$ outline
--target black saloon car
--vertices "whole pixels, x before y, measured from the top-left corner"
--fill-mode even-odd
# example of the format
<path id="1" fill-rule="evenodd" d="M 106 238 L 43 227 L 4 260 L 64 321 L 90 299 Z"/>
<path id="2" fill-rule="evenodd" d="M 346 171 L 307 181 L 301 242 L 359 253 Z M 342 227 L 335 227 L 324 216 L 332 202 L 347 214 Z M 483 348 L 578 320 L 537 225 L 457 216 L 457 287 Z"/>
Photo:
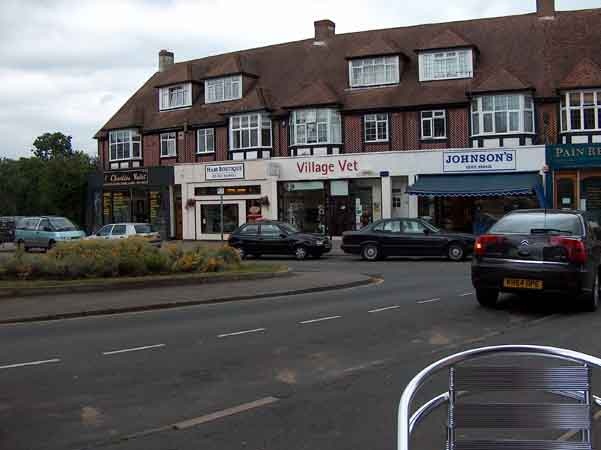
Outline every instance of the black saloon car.
<path id="1" fill-rule="evenodd" d="M 320 234 L 304 233 L 288 223 L 272 221 L 261 221 L 263 222 L 242 225 L 230 235 L 229 245 L 239 250 L 243 258 L 247 256 L 259 257 L 263 255 L 293 255 L 300 260 L 305 259 L 308 255 L 318 258 L 331 250 L 331 243 L 328 238 Z"/>
<path id="2" fill-rule="evenodd" d="M 510 213 L 504 217 L 491 228 L 488 234 L 480 236 L 476 242 L 472 270 L 472 281 L 476 291 L 478 302 L 484 306 L 492 307 L 496 304 L 500 292 L 522 293 L 527 292 L 563 294 L 565 299 L 579 304 L 590 311 L 596 310 L 599 302 L 599 283 L 600 249 L 597 233 L 598 229 L 586 220 L 584 213 L 575 211 L 553 210 L 523 210 Z"/>
<path id="3" fill-rule="evenodd" d="M 461 261 L 472 253 L 475 238 L 471 235 L 441 231 L 423 219 L 410 219 L 397 218 L 378 221 L 358 231 L 343 233 L 342 250 L 347 253 L 361 255 L 364 260 L 373 261 L 389 256 L 397 256 L 414 257 L 418 256 L 441 257 L 447 257 L 454 261 Z"/>

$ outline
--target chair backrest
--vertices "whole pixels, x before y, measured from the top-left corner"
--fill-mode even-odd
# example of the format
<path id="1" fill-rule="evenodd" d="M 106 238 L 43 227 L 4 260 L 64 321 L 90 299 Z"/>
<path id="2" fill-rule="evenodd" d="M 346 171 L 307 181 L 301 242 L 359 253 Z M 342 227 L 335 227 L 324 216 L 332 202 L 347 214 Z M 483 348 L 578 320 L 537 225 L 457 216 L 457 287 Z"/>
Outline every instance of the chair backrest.
<path id="1" fill-rule="evenodd" d="M 444 403 L 448 403 L 447 450 L 591 450 L 592 403 L 601 404 L 601 400 L 591 394 L 590 367 L 601 368 L 601 359 L 573 351 L 551 347 L 511 345 L 475 349 L 449 356 L 430 365 L 413 378 L 403 393 L 399 408 L 398 450 L 409 450 L 411 430 L 431 412 Z M 479 366 L 465 363 L 474 359 L 496 355 L 531 356 L 567 361 L 573 365 L 557 365 L 553 367 L 531 367 L 527 365 L 501 366 Z M 517 431 L 519 436 L 531 436 L 523 430 L 541 430 L 570 431 L 569 435 L 579 439 L 531 440 L 499 438 L 473 439 L 465 438 L 466 433 L 456 433 L 459 429 L 472 430 L 485 429 L 490 431 L 487 435 L 506 434 L 506 430 Z M 417 392 L 430 377 L 443 369 L 449 369 L 449 389 L 424 404 L 410 417 L 411 403 Z M 518 392 L 519 401 L 502 401 L 484 402 L 460 400 L 470 395 L 496 392 L 493 398 L 508 397 L 510 391 Z M 541 396 L 525 394 L 529 391 L 550 393 L 552 396 L 545 396 L 544 403 L 536 403 L 530 400 Z M 555 437 L 562 433 L 545 433 L 545 439 L 551 434 Z"/>

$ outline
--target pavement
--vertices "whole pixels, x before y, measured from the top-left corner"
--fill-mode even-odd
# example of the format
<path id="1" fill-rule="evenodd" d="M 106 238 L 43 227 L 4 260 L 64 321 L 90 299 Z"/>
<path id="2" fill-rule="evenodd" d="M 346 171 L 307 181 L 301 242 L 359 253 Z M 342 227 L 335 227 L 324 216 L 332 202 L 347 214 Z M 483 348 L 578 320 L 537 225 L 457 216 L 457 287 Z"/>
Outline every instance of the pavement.
<path id="1" fill-rule="evenodd" d="M 318 261 L 288 262 L 298 273 L 350 274 L 382 277 L 382 283 L 326 292 L 212 304 L 132 314 L 0 326 L 0 448 L 14 450 L 55 449 L 158 450 L 302 450 L 395 449 L 395 420 L 399 396 L 410 379 L 427 364 L 459 350 L 485 345 L 514 343 L 556 345 L 596 355 L 601 354 L 601 342 L 595 334 L 601 323 L 601 313 L 579 313 L 567 299 L 506 298 L 498 309 L 485 309 L 476 304 L 469 278 L 469 264 L 432 260 L 389 260 L 369 264 L 356 258 L 334 256 Z M 444 448 L 444 417 L 436 414 L 418 429 L 413 448 Z M 419 400 L 445 390 L 446 373 L 427 385 Z M 193 295 L 186 286 L 186 294 L 172 288 L 165 296 Z M 600 386 L 594 377 L 594 389 L 598 394 Z M 601 431 L 596 421 L 595 434 Z"/>

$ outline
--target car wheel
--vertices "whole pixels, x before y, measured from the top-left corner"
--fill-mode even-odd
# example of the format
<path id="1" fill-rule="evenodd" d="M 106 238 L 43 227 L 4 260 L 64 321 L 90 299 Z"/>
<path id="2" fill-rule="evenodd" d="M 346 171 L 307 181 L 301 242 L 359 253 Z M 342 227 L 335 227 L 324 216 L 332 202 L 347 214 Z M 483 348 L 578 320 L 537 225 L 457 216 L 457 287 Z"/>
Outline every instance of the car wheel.
<path id="1" fill-rule="evenodd" d="M 592 290 L 590 293 L 585 294 L 584 299 L 583 306 L 586 311 L 592 312 L 596 311 L 599 305 L 600 287 L 599 273 L 596 273 L 594 282 Z"/>
<path id="2" fill-rule="evenodd" d="M 380 257 L 380 251 L 379 247 L 373 244 L 366 244 L 362 249 L 361 255 L 364 260 L 369 261 L 376 261 L 381 258 Z"/>
<path id="3" fill-rule="evenodd" d="M 18 240 L 16 244 L 18 249 L 21 250 L 27 251 L 28 249 L 29 248 L 25 247 L 24 242 L 23 240 Z"/>
<path id="4" fill-rule="evenodd" d="M 294 253 L 296 259 L 299 260 L 305 260 L 308 254 L 307 249 L 303 246 L 299 246 L 295 248 Z"/>
<path id="5" fill-rule="evenodd" d="M 448 258 L 452 261 L 458 262 L 463 260 L 465 256 L 465 251 L 462 245 L 457 243 L 450 244 L 447 250 L 447 254 Z"/>
<path id="6" fill-rule="evenodd" d="M 48 251 L 55 247 L 56 246 L 56 242 L 52 240 L 50 240 L 46 249 L 46 251 Z"/>
<path id="7" fill-rule="evenodd" d="M 476 297 L 479 304 L 485 307 L 491 308 L 496 306 L 498 300 L 499 294 L 498 290 L 490 289 L 476 289 Z"/>

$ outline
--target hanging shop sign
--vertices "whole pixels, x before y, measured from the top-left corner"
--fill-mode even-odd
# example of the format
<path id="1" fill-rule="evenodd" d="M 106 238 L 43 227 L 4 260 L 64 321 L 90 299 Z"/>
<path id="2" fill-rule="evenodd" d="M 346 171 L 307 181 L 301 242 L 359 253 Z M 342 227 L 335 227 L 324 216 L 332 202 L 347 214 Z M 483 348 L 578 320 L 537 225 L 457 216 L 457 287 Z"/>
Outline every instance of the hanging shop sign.
<path id="1" fill-rule="evenodd" d="M 148 184 L 148 173 L 147 169 L 137 169 L 139 170 L 134 170 L 111 172 L 104 172 L 104 185 L 108 186 L 117 185 L 147 184 Z"/>
<path id="2" fill-rule="evenodd" d="M 206 166 L 205 171 L 205 177 L 207 181 L 214 180 L 245 179 L 244 166 L 243 162 L 238 164 L 212 165 Z"/>
<path id="3" fill-rule="evenodd" d="M 516 150 L 506 150 L 505 149 L 492 151 L 476 151 L 454 152 L 443 152 L 443 172 L 475 172 L 498 171 L 514 171 L 517 167 Z"/>

